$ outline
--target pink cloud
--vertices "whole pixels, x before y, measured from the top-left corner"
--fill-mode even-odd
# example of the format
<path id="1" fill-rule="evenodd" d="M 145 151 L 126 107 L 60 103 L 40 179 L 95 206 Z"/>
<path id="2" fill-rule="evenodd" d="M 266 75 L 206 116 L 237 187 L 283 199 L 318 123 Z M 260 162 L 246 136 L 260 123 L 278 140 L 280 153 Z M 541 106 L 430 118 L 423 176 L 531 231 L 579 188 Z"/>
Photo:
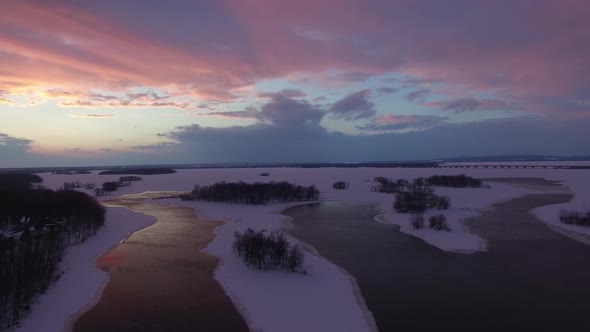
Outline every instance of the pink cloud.
<path id="1" fill-rule="evenodd" d="M 34 2 L 12 1 L 5 4 L 0 14 L 3 29 L 0 38 L 0 79 L 25 85 L 31 91 L 40 87 L 54 86 L 66 89 L 101 89 L 118 92 L 132 86 L 161 88 L 191 98 L 227 102 L 236 100 L 259 80 L 303 73 L 319 76 L 331 71 L 343 72 L 342 79 L 360 83 L 374 75 L 390 73 L 407 74 L 422 82 L 432 81 L 449 86 L 461 86 L 467 97 L 477 92 L 496 94 L 501 99 L 521 102 L 525 111 L 548 110 L 548 104 L 538 101 L 548 97 L 580 100 L 582 105 L 590 98 L 589 29 L 590 4 L 585 1 L 498 1 L 456 2 L 392 0 L 313 1 L 227 0 L 215 2 L 202 1 L 181 3 L 174 7 L 156 3 L 142 4 L 142 10 L 137 10 L 137 3 L 104 1 L 85 6 L 74 2 Z M 550 104 L 555 113 L 568 108 L 568 103 Z M 9 94 L 19 94 L 17 90 L 11 89 Z"/>

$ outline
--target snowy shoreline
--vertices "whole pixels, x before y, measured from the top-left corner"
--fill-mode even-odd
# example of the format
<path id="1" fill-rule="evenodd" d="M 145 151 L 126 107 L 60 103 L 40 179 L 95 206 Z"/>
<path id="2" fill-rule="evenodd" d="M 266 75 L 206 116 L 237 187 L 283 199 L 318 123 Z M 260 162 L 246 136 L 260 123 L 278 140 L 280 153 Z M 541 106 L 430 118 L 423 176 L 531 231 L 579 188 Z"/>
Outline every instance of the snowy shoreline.
<path id="1" fill-rule="evenodd" d="M 107 207 L 105 226 L 98 231 L 96 235 L 84 242 L 68 248 L 59 267 L 64 272 L 58 280 L 43 294 L 37 297 L 31 306 L 31 312 L 12 331 L 17 332 L 45 331 L 49 332 L 70 331 L 76 319 L 100 300 L 103 290 L 110 278 L 110 273 L 96 268 L 96 261 L 134 233 L 155 223 L 155 218 L 134 212 L 122 207 Z M 59 300 L 67 297 L 68 301 Z"/>
<path id="2" fill-rule="evenodd" d="M 234 252 L 231 245 L 234 232 L 250 228 L 270 231 L 279 230 L 291 226 L 291 218 L 282 214 L 284 210 L 297 206 L 317 203 L 317 201 L 261 206 L 230 205 L 222 203 L 216 203 L 163 199 L 153 203 L 158 204 L 190 207 L 195 210 L 199 218 L 210 220 L 223 220 L 225 223 L 215 229 L 215 237 L 203 251 L 219 257 L 220 262 L 213 276 L 222 286 L 252 331 L 368 331 L 372 332 L 377 331 L 373 316 L 367 307 L 354 277 L 344 270 L 330 261 L 318 255 L 316 250 L 308 244 L 286 234 L 291 243 L 300 243 L 304 249 L 305 260 L 303 268 L 307 270 L 307 274 L 278 271 L 260 271 L 248 268 Z M 324 308 L 331 308 L 328 313 Z"/>
<path id="3" fill-rule="evenodd" d="M 355 202 L 376 204 L 382 215 L 381 220 L 399 225 L 402 232 L 418 237 L 442 250 L 466 253 L 485 250 L 485 240 L 466 232 L 459 220 L 479 215 L 478 211 L 501 201 L 540 191 L 493 182 L 492 189 L 453 189 L 437 188 L 437 192 L 451 197 L 452 209 L 440 212 L 446 214 L 453 231 L 442 233 L 426 229 L 416 234 L 405 217 L 392 211 L 393 195 L 370 192 L 373 176 L 408 179 L 436 174 L 464 174 L 480 178 L 535 177 L 561 181 L 576 197 L 568 203 L 540 207 L 533 211 L 539 219 L 561 228 L 557 217 L 560 207 L 580 208 L 589 197 L 590 179 L 587 172 L 574 170 L 512 169 L 393 169 L 369 168 L 337 169 L 327 168 L 315 169 L 274 168 L 270 169 L 221 169 L 179 170 L 176 174 L 143 176 L 144 180 L 119 190 L 118 195 L 132 194 L 150 191 L 190 191 L 194 184 L 206 185 L 220 181 L 288 181 L 303 185 L 317 185 L 322 193 L 323 201 Z M 191 206 L 201 218 L 226 221 L 215 230 L 215 237 L 205 250 L 221 259 L 214 275 L 248 322 L 250 328 L 268 331 L 282 330 L 292 322 L 300 330 L 330 330 L 329 321 L 338 322 L 348 315 L 322 315 L 323 311 L 335 304 L 350 312 L 356 323 L 347 326 L 350 331 L 374 330 L 366 316 L 356 284 L 346 272 L 306 248 L 306 266 L 315 283 L 308 282 L 311 276 L 290 275 L 283 272 L 260 272 L 249 269 L 231 252 L 231 242 L 234 231 L 249 227 L 272 230 L 289 225 L 288 217 L 280 214 L 284 209 L 309 202 L 269 206 L 261 209 L 223 204 L 196 202 L 182 202 L 178 200 L 158 200 L 150 203 Z M 123 208 L 109 208 L 106 228 L 84 244 L 70 248 L 68 255 L 74 256 L 95 254 L 79 260 L 64 260 L 63 266 L 68 270 L 57 283 L 33 303 L 31 313 L 16 331 L 62 331 L 68 318 L 91 306 L 94 299 L 98 300 L 109 274 L 96 268 L 94 262 L 101 254 L 121 241 L 131 232 L 119 233 L 117 238 L 104 235 L 99 237 L 102 231 L 130 226 L 135 218 L 140 225 L 135 231 L 151 225 L 155 219 Z M 304 317 L 309 324 L 301 328 L 302 318 L 286 317 L 286 323 L 278 325 L 269 318 L 281 314 L 277 310 L 294 295 L 307 294 L 314 300 L 322 296 L 321 287 L 346 293 L 345 297 L 330 298 L 327 302 L 310 303 L 310 317 Z M 49 188 L 58 189 L 64 182 L 77 181 L 98 183 L 115 180 L 119 177 L 93 174 L 69 175 L 41 174 Z M 267 299 L 254 291 L 235 288 L 242 284 L 258 286 L 258 291 L 276 295 Z M 69 309 L 61 308 L 55 313 L 55 298 L 70 297 Z M 338 180 L 350 181 L 349 190 L 334 190 L 331 185 Z M 92 279 L 85 283 L 72 270 L 85 269 Z M 574 226 L 564 228 L 575 234 L 590 234 L 590 230 Z M 86 247 L 93 241 L 100 242 L 103 250 L 93 252 Z M 74 286 L 62 287 L 66 278 L 75 280 Z M 265 301 L 274 304 L 269 308 L 260 308 L 258 303 Z M 258 177 L 263 170 L 271 175 L 265 178 Z M 281 289 L 292 289 L 290 293 L 281 293 Z M 99 198 L 105 201 L 116 196 Z M 340 322 L 342 328 L 347 322 Z M 111 241 L 110 245 L 101 242 Z"/>

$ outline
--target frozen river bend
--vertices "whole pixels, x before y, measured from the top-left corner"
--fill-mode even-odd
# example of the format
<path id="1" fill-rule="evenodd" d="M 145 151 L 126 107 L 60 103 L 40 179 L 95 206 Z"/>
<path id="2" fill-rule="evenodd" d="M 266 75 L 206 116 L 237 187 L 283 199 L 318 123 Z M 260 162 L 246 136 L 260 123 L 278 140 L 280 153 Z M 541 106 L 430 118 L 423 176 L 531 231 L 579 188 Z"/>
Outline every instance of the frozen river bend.
<path id="1" fill-rule="evenodd" d="M 465 222 L 469 229 L 489 242 L 488 251 L 466 255 L 442 251 L 422 241 L 400 232 L 398 227 L 374 222 L 372 216 L 378 212 L 373 205 L 345 203 L 323 203 L 292 208 L 285 213 L 292 218 L 295 226 L 290 232 L 298 238 L 314 246 L 319 253 L 345 269 L 355 277 L 380 331 L 416 331 L 441 329 L 462 330 L 475 329 L 479 331 L 546 330 L 589 331 L 590 324 L 585 315 L 585 304 L 590 294 L 590 267 L 587 263 L 590 247 L 555 232 L 533 215 L 530 210 L 540 206 L 567 202 L 572 198 L 571 194 L 561 192 L 550 182 L 537 179 L 533 181 L 517 181 L 519 185 L 535 186 L 548 192 L 527 195 L 497 204 Z"/>
<path id="2" fill-rule="evenodd" d="M 122 206 L 135 212 L 149 215 L 157 218 L 157 222 L 151 226 L 133 234 L 121 244 L 101 257 L 96 263 L 100 268 L 110 272 L 110 279 L 96 305 L 77 319 L 72 330 L 76 332 L 111 331 L 193 331 L 197 328 L 210 331 L 247 331 L 247 326 L 219 285 L 212 276 L 220 259 L 201 251 L 214 237 L 213 229 L 222 223 L 198 219 L 192 209 L 184 207 L 147 204 L 143 200 L 158 197 L 158 193 L 126 196 L 106 202 L 109 206 Z"/>

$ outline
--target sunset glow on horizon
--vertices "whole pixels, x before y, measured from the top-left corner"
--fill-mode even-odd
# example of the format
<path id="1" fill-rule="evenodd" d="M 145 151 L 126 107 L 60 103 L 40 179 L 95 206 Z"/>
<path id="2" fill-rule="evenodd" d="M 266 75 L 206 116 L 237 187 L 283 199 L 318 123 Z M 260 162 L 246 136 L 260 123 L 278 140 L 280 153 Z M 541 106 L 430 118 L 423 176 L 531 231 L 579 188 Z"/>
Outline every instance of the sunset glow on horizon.
<path id="1" fill-rule="evenodd" d="M 336 162 L 421 159 L 466 156 L 522 154 L 590 155 L 590 60 L 590 3 L 583 1 L 487 1 L 325 0 L 275 1 L 271 0 L 217 1 L 8 1 L 0 12 L 0 167 L 239 162 Z"/>

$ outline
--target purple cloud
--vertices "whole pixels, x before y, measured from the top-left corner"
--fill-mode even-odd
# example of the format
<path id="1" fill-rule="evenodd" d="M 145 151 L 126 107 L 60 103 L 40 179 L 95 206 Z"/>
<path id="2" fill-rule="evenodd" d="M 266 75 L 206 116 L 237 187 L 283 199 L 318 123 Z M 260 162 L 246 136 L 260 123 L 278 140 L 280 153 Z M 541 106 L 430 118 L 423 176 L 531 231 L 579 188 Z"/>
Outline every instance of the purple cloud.
<path id="1" fill-rule="evenodd" d="M 241 127 L 209 128 L 196 125 L 177 128 L 163 136 L 176 142 L 172 150 L 180 156 L 199 155 L 211 157 L 206 159 L 192 159 L 193 162 L 253 162 L 278 161 L 282 162 L 305 161 L 314 162 L 323 161 L 330 162 L 427 159 L 455 156 L 499 155 L 504 154 L 577 155 L 590 154 L 588 146 L 574 143 L 590 141 L 589 120 L 557 120 L 534 116 L 514 119 L 490 120 L 474 123 L 451 124 L 435 117 L 416 118 L 412 121 L 404 116 L 394 116 L 375 121 L 382 128 L 366 128 L 375 130 L 369 135 L 346 135 L 339 133 L 331 133 L 319 126 L 305 126 L 285 128 L 263 124 Z M 423 128 L 405 132 L 422 124 Z M 554 136 L 545 134 L 554 131 Z M 166 149 L 159 152 L 165 155 Z"/>
<path id="2" fill-rule="evenodd" d="M 264 123 L 285 127 L 296 127 L 304 125 L 317 125 L 325 115 L 324 111 L 320 108 L 304 100 L 295 100 L 276 93 L 270 101 L 262 105 L 259 109 L 255 107 L 251 106 L 242 111 L 211 112 L 205 113 L 197 113 L 196 116 L 215 116 L 231 118 L 254 119 Z"/>
<path id="3" fill-rule="evenodd" d="M 302 98 L 307 96 L 307 94 L 301 90 L 297 89 L 286 89 L 276 92 L 262 92 L 255 95 L 259 98 L 272 98 L 278 95 L 289 98 Z"/>
<path id="4" fill-rule="evenodd" d="M 346 71 L 346 72 L 335 74 L 329 77 L 333 79 L 340 80 L 354 82 L 363 82 L 370 78 L 372 75 L 367 73 L 355 71 Z"/>
<path id="5" fill-rule="evenodd" d="M 371 94 L 371 90 L 366 89 L 348 95 L 332 104 L 328 111 L 333 117 L 346 120 L 357 120 L 365 118 L 374 117 L 376 113 L 374 107 L 375 105 L 373 101 L 369 100 Z"/>
<path id="6" fill-rule="evenodd" d="M 430 90 L 428 89 L 423 89 L 425 88 L 421 89 L 410 92 L 404 96 L 405 99 L 411 102 L 424 99 L 424 97 L 430 93 Z"/>
<path id="7" fill-rule="evenodd" d="M 400 131 L 407 130 L 421 130 L 428 129 L 445 122 L 449 118 L 445 117 L 420 115 L 398 115 L 389 114 L 378 117 L 371 123 L 355 127 L 358 129 L 363 131 L 376 132 Z"/>
<path id="8" fill-rule="evenodd" d="M 431 107 L 438 107 L 444 110 L 451 111 L 456 113 L 460 113 L 473 111 L 478 110 L 513 110 L 519 108 L 515 105 L 502 100 L 490 99 L 484 99 L 478 100 L 471 98 L 464 98 L 462 99 L 458 99 L 445 101 L 433 102 L 424 104 Z"/>
<path id="9" fill-rule="evenodd" d="M 400 89 L 389 87 L 382 87 L 376 90 L 379 92 L 385 94 L 392 94 L 398 91 Z"/>

